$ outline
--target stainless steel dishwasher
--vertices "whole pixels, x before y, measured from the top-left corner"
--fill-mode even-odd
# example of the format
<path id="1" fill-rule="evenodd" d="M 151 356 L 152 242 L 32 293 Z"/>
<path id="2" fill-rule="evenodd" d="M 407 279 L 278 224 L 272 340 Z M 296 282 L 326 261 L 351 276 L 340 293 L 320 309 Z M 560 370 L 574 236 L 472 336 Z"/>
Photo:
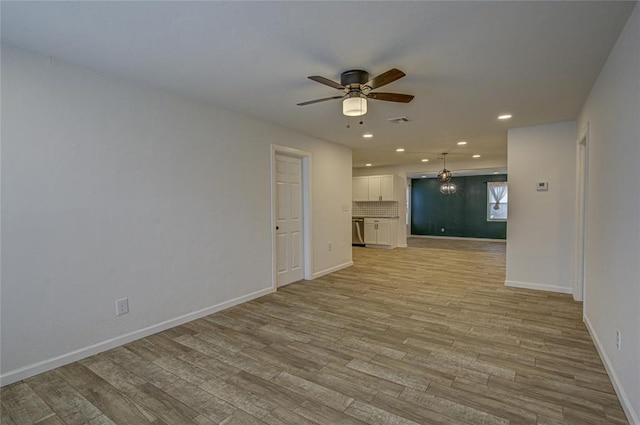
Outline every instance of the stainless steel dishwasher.
<path id="1" fill-rule="evenodd" d="M 364 239 L 364 218 L 360 217 L 352 217 L 352 246 L 365 246 Z"/>

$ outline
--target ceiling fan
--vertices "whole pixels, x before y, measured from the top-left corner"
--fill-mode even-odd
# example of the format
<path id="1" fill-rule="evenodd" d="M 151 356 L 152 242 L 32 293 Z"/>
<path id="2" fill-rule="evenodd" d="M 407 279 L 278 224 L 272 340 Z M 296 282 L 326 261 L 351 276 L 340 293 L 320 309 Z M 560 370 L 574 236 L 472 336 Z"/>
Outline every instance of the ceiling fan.
<path id="1" fill-rule="evenodd" d="M 373 92 L 371 91 L 397 80 L 405 76 L 405 73 L 395 68 L 393 68 L 375 77 L 370 79 L 368 72 L 361 70 L 352 70 L 346 71 L 341 74 L 340 83 L 335 82 L 321 76 L 309 76 L 308 78 L 317 82 L 342 91 L 344 94 L 336 96 L 318 99 L 296 104 L 299 106 L 303 106 L 330 100 L 339 99 L 343 99 L 343 114 L 349 116 L 360 116 L 366 114 L 367 110 L 367 99 L 388 101 L 406 103 L 410 102 L 415 97 L 412 95 L 393 93 Z"/>

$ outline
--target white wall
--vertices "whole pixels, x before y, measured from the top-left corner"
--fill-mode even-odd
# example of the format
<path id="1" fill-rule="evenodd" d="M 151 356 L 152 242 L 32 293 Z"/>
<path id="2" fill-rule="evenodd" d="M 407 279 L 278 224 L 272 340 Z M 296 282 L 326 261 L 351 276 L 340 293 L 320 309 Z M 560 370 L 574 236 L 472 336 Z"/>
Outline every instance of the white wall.
<path id="1" fill-rule="evenodd" d="M 509 217 L 507 227 L 506 285 L 519 287 L 568 293 L 572 292 L 575 206 L 575 181 L 576 123 L 572 121 L 508 130 Z M 536 182 L 548 182 L 548 192 L 536 192 Z"/>
<path id="2" fill-rule="evenodd" d="M 351 216 L 352 197 L 351 186 L 352 176 L 351 172 L 352 160 L 350 149 L 334 144 L 315 142 L 307 144 L 308 148 L 313 154 L 313 226 L 313 247 L 316 254 L 313 259 L 313 278 L 318 277 L 345 267 L 352 264 Z M 329 252 L 329 242 L 331 242 L 331 249 Z"/>
<path id="3" fill-rule="evenodd" d="M 589 141 L 587 228 L 587 253 L 585 303 L 585 320 L 591 332 L 632 424 L 640 424 L 640 152 L 640 8 L 637 6 L 610 55 L 579 116 L 579 128 L 583 129 L 589 124 Z M 616 350 L 616 329 L 622 332 L 621 351 Z"/>
<path id="4" fill-rule="evenodd" d="M 270 168 L 271 143 L 312 152 L 313 271 L 315 275 L 351 264 L 350 211 L 342 208 L 351 204 L 351 150 L 190 100 L 3 46 L 2 51 L 2 160 L 1 369 L 3 385 L 225 307 L 272 291 Z M 116 318 L 114 300 L 128 296 L 131 313 Z M 329 252 L 325 239 L 333 241 L 333 249 Z"/>

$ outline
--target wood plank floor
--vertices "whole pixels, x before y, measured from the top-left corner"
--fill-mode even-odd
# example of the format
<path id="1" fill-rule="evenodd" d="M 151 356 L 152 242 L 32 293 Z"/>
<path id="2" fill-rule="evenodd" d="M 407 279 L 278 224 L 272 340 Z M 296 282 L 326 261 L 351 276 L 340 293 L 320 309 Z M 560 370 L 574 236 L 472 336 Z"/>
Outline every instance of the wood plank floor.
<path id="1" fill-rule="evenodd" d="M 504 243 L 448 241 L 410 238 L 410 248 L 391 250 L 354 248 L 354 266 L 313 281 L 291 284 L 278 292 L 3 388 L 1 394 L 1 424 L 157 424 L 248 424 L 627 424 L 625 416 L 581 318 L 582 305 L 572 301 L 571 296 L 504 287 L 505 251 Z"/>

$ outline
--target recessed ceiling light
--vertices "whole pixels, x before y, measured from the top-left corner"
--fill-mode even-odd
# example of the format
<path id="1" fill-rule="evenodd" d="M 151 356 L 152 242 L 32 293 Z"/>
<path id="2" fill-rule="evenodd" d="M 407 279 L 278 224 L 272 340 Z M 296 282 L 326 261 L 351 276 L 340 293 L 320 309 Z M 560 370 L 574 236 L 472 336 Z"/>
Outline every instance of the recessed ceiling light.
<path id="1" fill-rule="evenodd" d="M 471 157 L 475 158 L 479 158 L 482 156 L 478 154 L 475 154 Z"/>
<path id="2" fill-rule="evenodd" d="M 493 174 L 496 175 L 500 173 L 498 171 L 494 171 Z"/>
<path id="3" fill-rule="evenodd" d="M 467 141 L 461 141 L 457 142 L 457 145 L 466 145 L 467 143 Z"/>
<path id="4" fill-rule="evenodd" d="M 504 120 L 512 118 L 512 115 L 510 114 L 502 114 L 504 115 L 499 115 L 498 118 L 500 120 Z"/>
<path id="5" fill-rule="evenodd" d="M 426 175 L 422 175 L 421 178 L 426 178 L 427 176 Z"/>
<path id="6" fill-rule="evenodd" d="M 421 159 L 421 162 L 427 162 L 430 160 L 426 158 L 425 159 Z"/>
<path id="7" fill-rule="evenodd" d="M 373 136 L 374 135 L 370 133 L 366 133 L 361 136 L 364 138 L 372 138 Z"/>
<path id="8" fill-rule="evenodd" d="M 367 163 L 366 162 L 365 166 L 369 167 L 373 165 L 371 163 Z"/>
<path id="9" fill-rule="evenodd" d="M 397 147 L 396 152 L 403 152 L 406 150 L 403 148 L 398 148 Z"/>

